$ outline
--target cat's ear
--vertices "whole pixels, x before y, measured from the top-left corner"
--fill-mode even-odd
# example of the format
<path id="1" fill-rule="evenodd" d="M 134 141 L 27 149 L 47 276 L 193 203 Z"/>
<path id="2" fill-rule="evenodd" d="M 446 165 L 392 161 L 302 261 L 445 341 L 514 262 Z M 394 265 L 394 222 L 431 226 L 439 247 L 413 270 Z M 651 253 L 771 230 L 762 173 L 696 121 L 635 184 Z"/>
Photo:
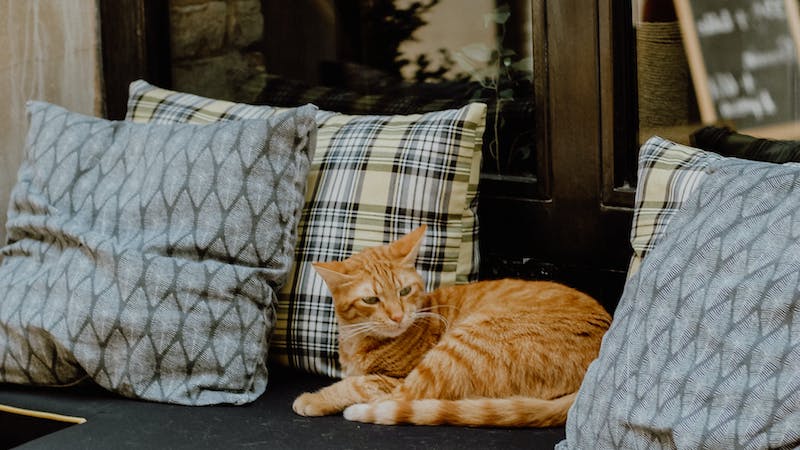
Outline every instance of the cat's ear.
<path id="1" fill-rule="evenodd" d="M 393 248 L 402 258 L 402 263 L 406 265 L 414 266 L 420 247 L 422 243 L 427 226 L 424 224 L 392 243 Z"/>
<path id="2" fill-rule="evenodd" d="M 314 262 L 312 265 L 316 271 L 323 279 L 326 283 L 328 287 L 332 290 L 337 286 L 339 286 L 353 280 L 352 275 L 347 274 L 345 264 L 341 261 L 332 261 L 330 262 Z"/>

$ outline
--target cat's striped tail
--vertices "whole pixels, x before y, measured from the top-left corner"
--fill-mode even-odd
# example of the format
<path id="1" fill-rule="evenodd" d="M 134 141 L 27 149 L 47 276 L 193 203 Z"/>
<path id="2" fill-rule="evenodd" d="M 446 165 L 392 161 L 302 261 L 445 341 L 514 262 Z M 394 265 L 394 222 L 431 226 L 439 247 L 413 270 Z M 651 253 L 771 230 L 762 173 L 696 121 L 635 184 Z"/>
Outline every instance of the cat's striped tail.
<path id="1" fill-rule="evenodd" d="M 567 412 L 576 397 L 576 392 L 553 400 L 545 400 L 529 397 L 517 397 L 496 399 L 490 398 L 451 400 L 426 399 L 416 400 L 386 400 L 370 403 L 352 405 L 344 410 L 344 416 L 347 420 L 388 425 L 397 424 L 479 426 L 498 427 L 539 427 L 560 426 L 566 422 Z"/>

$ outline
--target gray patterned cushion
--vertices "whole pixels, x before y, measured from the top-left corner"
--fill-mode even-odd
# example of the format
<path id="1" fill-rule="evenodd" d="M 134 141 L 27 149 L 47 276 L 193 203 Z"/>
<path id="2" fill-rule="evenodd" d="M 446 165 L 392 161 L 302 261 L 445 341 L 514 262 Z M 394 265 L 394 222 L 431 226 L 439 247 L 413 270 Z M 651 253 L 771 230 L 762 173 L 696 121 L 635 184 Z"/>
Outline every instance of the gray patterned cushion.
<path id="1" fill-rule="evenodd" d="M 640 271 L 629 280 L 611 326 L 603 342 L 598 360 L 590 366 L 567 422 L 567 440 L 558 445 L 560 449 L 605 448 L 796 448 L 800 443 L 800 242 L 800 166 L 759 163 L 730 159 L 709 163 L 704 179 L 669 223 L 660 242 L 643 261 Z"/>
<path id="2" fill-rule="evenodd" d="M 265 389 L 267 340 L 275 319 L 275 297 L 292 264 L 297 225 L 316 134 L 315 107 L 307 106 L 275 114 L 268 119 L 226 122 L 203 126 L 186 124 L 148 125 L 108 121 L 76 114 L 54 105 L 32 101 L 29 105 L 30 123 L 26 153 L 11 200 L 8 223 L 8 244 L 0 251 L 5 258 L 0 269 L 0 382 L 62 385 L 89 378 L 108 389 L 129 397 L 185 404 L 244 403 L 255 399 Z"/>

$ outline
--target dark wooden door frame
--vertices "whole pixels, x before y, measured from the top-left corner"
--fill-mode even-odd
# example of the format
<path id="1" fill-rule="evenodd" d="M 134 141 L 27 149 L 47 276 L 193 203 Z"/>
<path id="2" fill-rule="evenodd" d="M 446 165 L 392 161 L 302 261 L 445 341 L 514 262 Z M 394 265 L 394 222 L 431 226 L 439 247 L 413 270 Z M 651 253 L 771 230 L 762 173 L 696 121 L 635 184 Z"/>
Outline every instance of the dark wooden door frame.
<path id="1" fill-rule="evenodd" d="M 99 6 L 104 84 L 105 116 L 110 119 L 119 120 L 125 117 L 128 87 L 131 81 L 142 78 L 160 86 L 171 87 L 171 71 L 169 29 L 169 8 L 167 0 L 99 0 Z"/>
<path id="2" fill-rule="evenodd" d="M 485 276 L 527 276 L 559 279 L 583 289 L 601 298 L 609 309 L 613 309 L 624 280 L 624 272 L 631 253 L 629 238 L 633 190 L 626 189 L 615 169 L 621 151 L 628 151 L 627 142 L 619 142 L 632 132 L 623 121 L 632 108 L 620 85 L 621 75 L 614 65 L 615 20 L 623 20 L 610 0 L 587 1 L 583 0 L 533 0 L 534 20 L 541 20 L 534 32 L 536 50 L 535 69 L 536 80 L 537 136 L 547 164 L 546 189 L 548 194 L 544 200 L 496 194 L 482 196 L 480 214 L 482 254 L 490 271 Z"/>

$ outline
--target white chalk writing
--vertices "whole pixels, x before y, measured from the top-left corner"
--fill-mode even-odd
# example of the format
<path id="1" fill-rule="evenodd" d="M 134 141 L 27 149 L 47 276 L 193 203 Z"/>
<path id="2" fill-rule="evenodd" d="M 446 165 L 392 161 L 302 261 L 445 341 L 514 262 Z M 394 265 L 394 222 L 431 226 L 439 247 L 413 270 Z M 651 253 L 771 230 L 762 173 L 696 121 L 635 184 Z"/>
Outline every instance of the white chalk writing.
<path id="1" fill-rule="evenodd" d="M 784 0 L 761 0 L 753 2 L 751 7 L 753 14 L 757 19 L 768 20 L 777 20 L 784 21 L 786 18 L 786 13 L 784 7 Z"/>
<path id="2" fill-rule="evenodd" d="M 785 64 L 794 61 L 796 54 L 795 46 L 792 40 L 789 36 L 781 36 L 776 39 L 776 48 L 765 51 L 754 51 L 746 50 L 742 52 L 742 69 L 750 71 L 772 66 Z"/>
<path id="3" fill-rule="evenodd" d="M 757 96 L 748 96 L 730 99 L 726 99 L 719 102 L 718 106 L 720 114 L 723 118 L 730 119 L 740 119 L 751 116 L 757 120 L 761 120 L 766 116 L 772 116 L 778 111 L 770 93 L 766 90 L 762 89 Z"/>
<path id="4" fill-rule="evenodd" d="M 709 78 L 709 88 L 713 99 L 716 100 L 726 98 L 730 98 L 738 96 L 740 91 L 738 83 L 735 76 L 732 73 L 724 72 L 713 73 Z"/>
<path id="5" fill-rule="evenodd" d="M 735 27 L 731 12 L 727 9 L 721 9 L 723 10 L 703 13 L 701 17 L 697 22 L 697 29 L 698 33 L 701 37 L 705 37 L 729 33 L 734 31 Z"/>

